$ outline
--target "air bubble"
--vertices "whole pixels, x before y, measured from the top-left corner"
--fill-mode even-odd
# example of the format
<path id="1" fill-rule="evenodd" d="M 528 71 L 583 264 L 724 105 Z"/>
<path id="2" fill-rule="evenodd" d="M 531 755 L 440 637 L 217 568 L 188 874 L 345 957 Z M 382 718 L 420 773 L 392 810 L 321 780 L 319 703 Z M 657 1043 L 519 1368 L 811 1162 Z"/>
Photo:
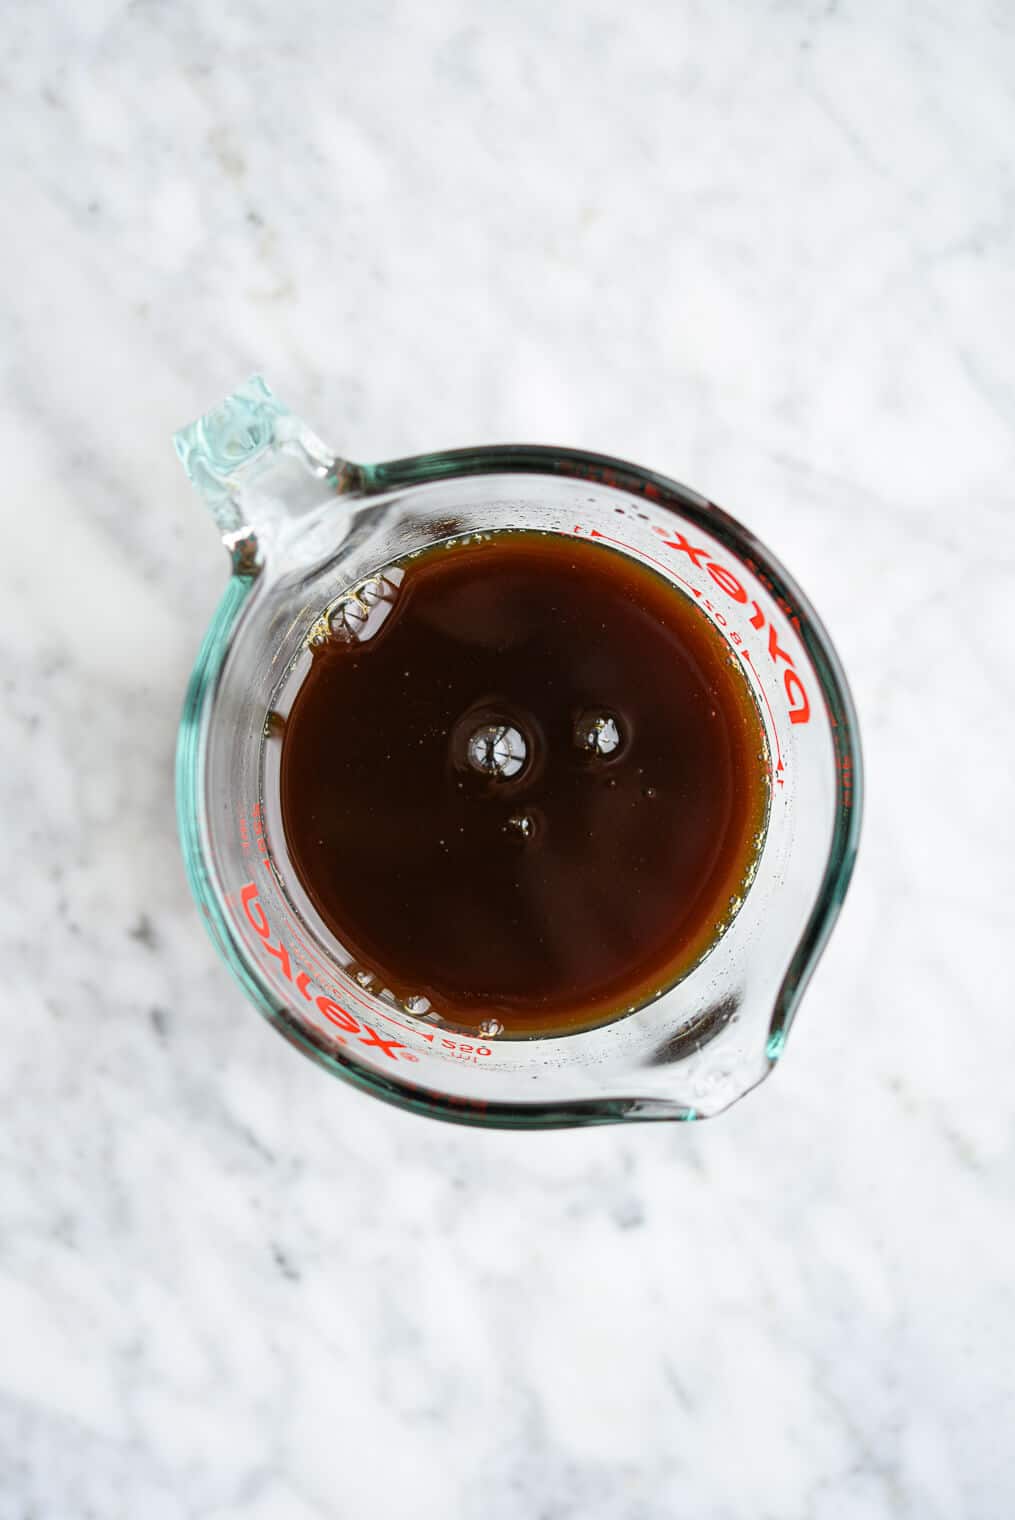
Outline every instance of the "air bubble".
<path id="1" fill-rule="evenodd" d="M 530 814 L 522 812 L 513 814 L 507 820 L 505 828 L 515 833 L 524 839 L 528 840 L 534 837 L 536 828 L 534 819 Z"/>
<path id="2" fill-rule="evenodd" d="M 393 587 L 382 577 L 371 577 L 362 583 L 358 589 L 358 599 L 368 608 L 374 606 L 386 596 L 391 594 Z"/>
<path id="3" fill-rule="evenodd" d="M 332 610 L 329 616 L 330 627 L 336 636 L 346 639 L 353 639 L 357 638 L 369 614 L 367 605 L 354 595 L 342 599 Z"/>
<path id="4" fill-rule="evenodd" d="M 581 714 L 574 727 L 574 739 L 579 748 L 604 758 L 615 753 L 621 744 L 621 732 L 619 723 L 614 715 L 605 711 L 589 711 Z"/>
<path id="5" fill-rule="evenodd" d="M 475 730 L 468 740 L 467 755 L 469 765 L 478 772 L 500 779 L 509 779 L 515 776 L 522 770 L 528 755 L 527 745 L 521 732 L 511 724 L 484 724 Z"/>
<path id="6" fill-rule="evenodd" d="M 403 999 L 402 1007 L 408 1014 L 419 1017 L 425 1014 L 430 1005 L 427 999 L 421 995 L 411 994 Z"/>
<path id="7" fill-rule="evenodd" d="M 492 1039 L 497 1037 L 504 1032 L 504 1025 L 498 1020 L 494 1018 L 488 1018 L 480 1022 L 478 1026 L 478 1034 L 485 1038 Z"/>
<path id="8" fill-rule="evenodd" d="M 656 788 L 649 786 L 644 789 L 644 795 L 648 800 L 652 800 L 656 798 L 657 794 Z"/>
<path id="9" fill-rule="evenodd" d="M 400 567 L 391 567 L 387 571 L 371 575 L 342 594 L 322 616 L 310 634 L 310 643 L 316 647 L 334 637 L 345 642 L 358 642 L 373 636 L 389 614 L 397 596 L 399 586 L 404 574 Z"/>

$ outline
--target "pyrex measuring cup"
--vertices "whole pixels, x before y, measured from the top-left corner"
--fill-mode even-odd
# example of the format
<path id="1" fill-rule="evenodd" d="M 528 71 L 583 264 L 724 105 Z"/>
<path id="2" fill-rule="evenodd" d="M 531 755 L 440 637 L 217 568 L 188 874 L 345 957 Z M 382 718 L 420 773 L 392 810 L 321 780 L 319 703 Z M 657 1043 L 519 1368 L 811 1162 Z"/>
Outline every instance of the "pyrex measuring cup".
<path id="1" fill-rule="evenodd" d="M 339 459 L 257 379 L 176 436 L 177 453 L 211 511 L 231 557 L 232 575 L 201 649 L 185 702 L 177 755 L 177 793 L 182 843 L 191 886 L 215 944 L 251 1001 L 288 1040 L 328 1071 L 415 1112 L 468 1123 L 532 1128 L 636 1119 L 694 1119 L 717 1114 L 767 1076 L 780 1055 L 804 988 L 838 913 L 853 867 L 860 817 L 860 761 L 854 709 L 838 660 L 822 625 L 782 567 L 739 523 L 686 487 L 613 458 L 543 447 L 482 447 L 364 466 Z M 368 621 L 387 567 L 424 546 L 493 530 L 527 528 L 578 536 L 648 564 L 720 630 L 755 691 L 771 755 L 771 804 L 766 837 L 753 883 L 704 961 L 662 995 L 612 1024 L 553 1038 L 497 1039 L 448 1022 L 421 997 L 399 1001 L 346 953 L 317 915 L 287 857 L 278 794 L 279 748 L 271 727 L 287 710 L 307 664 L 311 641 Z"/>

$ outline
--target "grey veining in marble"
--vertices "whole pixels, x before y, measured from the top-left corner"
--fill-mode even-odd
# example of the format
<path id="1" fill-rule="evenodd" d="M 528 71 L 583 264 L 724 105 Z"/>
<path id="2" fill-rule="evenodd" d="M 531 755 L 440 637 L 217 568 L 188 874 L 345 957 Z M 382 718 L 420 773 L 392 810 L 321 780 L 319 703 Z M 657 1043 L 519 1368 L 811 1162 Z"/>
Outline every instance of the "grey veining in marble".
<path id="1" fill-rule="evenodd" d="M 809 0 L 619 4 L 180 3 L 41 0 L 3 14 L 0 389 L 4 484 L 0 608 L 5 700 L 0 1127 L 0 1520 L 387 1520 L 994 1520 L 1015 1510 L 1015 1034 L 1011 972 L 1015 387 L 1015 10 L 998 0 Z M 329 1082 L 247 1009 L 202 932 L 178 863 L 170 785 L 176 720 L 189 666 L 226 575 L 223 556 L 174 459 L 169 435 L 255 369 L 351 458 L 376 459 L 449 445 L 521 439 L 601 448 L 685 479 L 747 519 L 808 588 L 844 656 L 862 715 L 871 793 L 858 879 L 778 1074 L 715 1124 L 518 1136 L 428 1125 Z"/>

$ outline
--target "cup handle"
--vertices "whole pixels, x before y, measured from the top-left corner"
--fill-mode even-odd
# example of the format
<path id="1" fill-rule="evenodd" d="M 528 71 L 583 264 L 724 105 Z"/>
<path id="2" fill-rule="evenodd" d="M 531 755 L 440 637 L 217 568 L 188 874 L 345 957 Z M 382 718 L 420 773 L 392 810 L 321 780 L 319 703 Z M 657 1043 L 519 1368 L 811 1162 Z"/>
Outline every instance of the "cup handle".
<path id="1" fill-rule="evenodd" d="M 210 512 L 231 555 L 235 573 L 253 575 L 262 568 L 266 556 L 290 527 L 299 524 L 338 495 L 358 492 L 362 483 L 362 468 L 338 457 L 306 424 L 279 401 L 261 376 L 253 376 L 214 408 L 174 435 L 175 449 L 190 480 Z"/>

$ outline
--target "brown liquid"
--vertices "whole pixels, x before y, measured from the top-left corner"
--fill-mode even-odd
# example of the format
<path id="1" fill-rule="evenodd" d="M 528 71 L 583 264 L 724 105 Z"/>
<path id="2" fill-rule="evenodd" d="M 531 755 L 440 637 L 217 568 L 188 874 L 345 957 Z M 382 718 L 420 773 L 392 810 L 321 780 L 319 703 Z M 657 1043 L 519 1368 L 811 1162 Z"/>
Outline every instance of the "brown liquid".
<path id="1" fill-rule="evenodd" d="M 599 1024 L 642 1003 L 692 968 L 708 949 L 749 882 L 768 815 L 768 765 L 763 726 L 746 680 L 719 633 L 690 600 L 649 569 L 609 549 L 553 533 L 501 532 L 479 542 L 441 546 L 401 563 L 405 574 L 387 618 L 370 638 L 319 646 L 285 723 L 280 797 L 286 842 L 299 879 L 325 923 L 355 959 L 400 998 L 426 997 L 447 1020 L 474 1028 L 491 1019 L 509 1035 L 560 1034 Z"/>

